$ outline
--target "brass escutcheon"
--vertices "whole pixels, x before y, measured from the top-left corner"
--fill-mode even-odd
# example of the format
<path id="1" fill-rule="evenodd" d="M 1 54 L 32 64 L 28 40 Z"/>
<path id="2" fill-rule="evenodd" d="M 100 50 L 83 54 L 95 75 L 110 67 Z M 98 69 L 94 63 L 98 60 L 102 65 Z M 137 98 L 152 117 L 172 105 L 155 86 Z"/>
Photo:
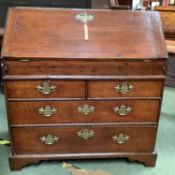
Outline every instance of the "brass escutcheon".
<path id="1" fill-rule="evenodd" d="M 48 95 L 52 93 L 54 90 L 55 92 L 56 86 L 54 85 L 52 85 L 47 82 L 43 82 L 42 84 L 38 85 L 37 85 L 36 89 L 37 87 L 37 91 L 44 95 Z"/>
<path id="2" fill-rule="evenodd" d="M 123 144 L 127 142 L 130 138 L 131 137 L 122 133 L 119 133 L 121 134 L 115 135 L 112 137 L 113 141 L 119 144 Z"/>
<path id="3" fill-rule="evenodd" d="M 55 113 L 56 115 L 57 109 L 58 108 L 48 106 L 44 106 L 46 107 L 41 107 L 38 109 L 38 113 L 44 117 L 52 117 Z"/>
<path id="4" fill-rule="evenodd" d="M 53 144 L 58 142 L 59 138 L 59 137 L 51 135 L 51 134 L 46 135 L 48 136 L 43 136 L 40 138 L 41 142 L 47 145 L 53 145 Z"/>
<path id="5" fill-rule="evenodd" d="M 129 112 L 130 114 L 133 109 L 129 106 L 123 105 L 119 106 L 117 106 L 113 108 L 114 112 L 119 115 L 121 116 L 125 116 L 129 114 Z"/>
<path id="6" fill-rule="evenodd" d="M 91 105 L 85 104 L 83 106 L 79 106 L 77 107 L 77 111 L 85 115 L 89 115 L 88 114 L 95 111 L 95 107 Z"/>
<path id="7" fill-rule="evenodd" d="M 95 134 L 96 133 L 92 130 L 87 129 L 83 129 L 77 132 L 78 137 L 80 137 L 86 140 L 89 139 L 89 138 L 94 136 Z"/>
<path id="8" fill-rule="evenodd" d="M 134 86 L 126 82 L 122 82 L 122 83 L 117 85 L 115 88 L 116 92 L 120 93 L 121 94 L 126 94 L 134 90 Z"/>

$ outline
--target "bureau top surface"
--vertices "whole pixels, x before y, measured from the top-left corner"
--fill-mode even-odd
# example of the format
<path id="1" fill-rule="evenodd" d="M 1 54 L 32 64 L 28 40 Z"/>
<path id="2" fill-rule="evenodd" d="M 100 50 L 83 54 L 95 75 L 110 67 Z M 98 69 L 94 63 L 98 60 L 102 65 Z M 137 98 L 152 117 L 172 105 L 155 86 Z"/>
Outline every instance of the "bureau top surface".
<path id="1" fill-rule="evenodd" d="M 158 12 L 144 12 L 122 11 L 100 10 L 86 10 L 87 15 L 83 16 L 92 15 L 94 18 L 87 22 L 88 28 L 89 41 L 84 39 L 84 25 L 82 21 L 75 18 L 78 13 L 85 14 L 85 12 L 81 9 L 33 8 L 12 8 L 9 10 L 2 52 L 2 57 L 19 58 L 40 58 L 44 59 L 46 58 L 69 59 L 67 58 L 76 59 L 117 59 L 121 58 L 123 59 L 127 58 L 131 59 L 135 58 L 139 59 L 146 58 L 167 58 L 167 52 L 161 26 L 160 18 Z"/>

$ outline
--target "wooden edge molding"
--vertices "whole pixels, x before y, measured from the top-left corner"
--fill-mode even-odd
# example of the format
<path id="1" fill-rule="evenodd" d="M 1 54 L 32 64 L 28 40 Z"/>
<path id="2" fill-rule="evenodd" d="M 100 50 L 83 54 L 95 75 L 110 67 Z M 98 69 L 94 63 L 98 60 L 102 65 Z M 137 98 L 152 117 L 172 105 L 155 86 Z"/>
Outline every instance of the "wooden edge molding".
<path id="1" fill-rule="evenodd" d="M 29 76 L 31 75 L 5 75 L 4 77 L 3 75 L 3 80 L 12 80 L 10 81 L 19 80 L 45 80 L 43 79 L 50 80 L 83 80 L 163 80 L 167 77 L 165 75 L 143 76 L 110 76 L 88 76 L 82 75 L 84 76 L 70 75 L 72 76 L 64 75 L 57 76 L 51 75 L 41 75 L 37 76 L 33 75 Z"/>
<path id="2" fill-rule="evenodd" d="M 9 160 L 11 170 L 19 170 L 26 166 L 30 164 L 37 164 L 44 160 L 56 160 L 75 159 L 88 159 L 95 158 L 99 159 L 108 158 L 126 158 L 130 161 L 137 161 L 144 164 L 145 166 L 150 167 L 154 167 L 156 162 L 157 155 L 158 154 L 154 152 L 152 153 L 113 153 L 109 152 L 111 153 L 91 153 L 85 154 L 87 153 L 75 154 L 55 154 L 37 155 L 15 155 L 10 157 Z"/>

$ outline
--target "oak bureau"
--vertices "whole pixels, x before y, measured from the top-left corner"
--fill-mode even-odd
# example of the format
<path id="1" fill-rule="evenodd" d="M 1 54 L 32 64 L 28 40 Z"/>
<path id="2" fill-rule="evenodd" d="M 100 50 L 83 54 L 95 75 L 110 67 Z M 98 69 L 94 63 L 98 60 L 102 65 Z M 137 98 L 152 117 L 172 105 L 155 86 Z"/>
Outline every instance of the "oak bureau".
<path id="1" fill-rule="evenodd" d="M 148 166 L 155 166 L 156 156 L 155 146 L 164 82 L 166 75 L 166 63 L 167 53 L 158 12 L 144 12 L 72 9 L 10 8 L 8 15 L 2 53 L 2 62 L 3 76 L 6 96 L 11 146 L 10 166 L 12 170 L 19 169 L 28 164 L 38 162 L 42 160 L 76 159 L 95 158 L 127 158 L 133 161 L 139 161 Z"/>

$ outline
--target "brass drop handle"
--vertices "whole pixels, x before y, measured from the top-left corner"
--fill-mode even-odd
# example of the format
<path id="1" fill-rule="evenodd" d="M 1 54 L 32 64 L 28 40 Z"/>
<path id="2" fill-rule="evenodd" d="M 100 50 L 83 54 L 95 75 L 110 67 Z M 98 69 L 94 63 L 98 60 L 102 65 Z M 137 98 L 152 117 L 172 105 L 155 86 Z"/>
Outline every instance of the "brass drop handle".
<path id="1" fill-rule="evenodd" d="M 94 136 L 95 134 L 96 133 L 92 130 L 88 129 L 83 129 L 77 132 L 77 136 L 86 140 Z"/>
<path id="2" fill-rule="evenodd" d="M 49 134 L 48 135 L 40 137 L 41 142 L 47 145 L 52 145 L 58 142 L 59 138 L 59 137 Z"/>
<path id="3" fill-rule="evenodd" d="M 43 82 L 43 83 L 36 86 L 38 92 L 39 92 L 44 95 L 48 95 L 55 91 L 56 87 L 55 85 L 50 84 L 47 82 Z"/>
<path id="4" fill-rule="evenodd" d="M 38 109 L 38 113 L 44 117 L 46 117 L 47 118 L 48 117 L 52 117 L 55 113 L 56 115 L 57 110 L 58 112 L 57 108 L 48 106 L 44 106 L 46 107 L 41 107 Z"/>
<path id="5" fill-rule="evenodd" d="M 123 144 L 127 142 L 128 142 L 128 141 L 130 138 L 130 136 L 124 134 L 124 133 L 120 133 L 117 135 L 112 136 L 112 140 L 117 143 L 119 144 Z"/>
<path id="6" fill-rule="evenodd" d="M 85 115 L 89 115 L 87 114 L 91 113 L 95 111 L 95 107 L 91 105 L 85 104 L 83 106 L 79 106 L 77 107 L 77 111 Z"/>
<path id="7" fill-rule="evenodd" d="M 133 109 L 132 108 L 132 107 L 124 105 L 120 105 L 122 106 L 117 106 L 113 108 L 114 112 L 120 116 L 126 116 L 130 113 L 131 113 Z"/>
<path id="8" fill-rule="evenodd" d="M 119 84 L 115 87 L 116 92 L 122 94 L 126 94 L 134 90 L 134 86 L 133 85 L 126 82 L 123 82 Z"/>

